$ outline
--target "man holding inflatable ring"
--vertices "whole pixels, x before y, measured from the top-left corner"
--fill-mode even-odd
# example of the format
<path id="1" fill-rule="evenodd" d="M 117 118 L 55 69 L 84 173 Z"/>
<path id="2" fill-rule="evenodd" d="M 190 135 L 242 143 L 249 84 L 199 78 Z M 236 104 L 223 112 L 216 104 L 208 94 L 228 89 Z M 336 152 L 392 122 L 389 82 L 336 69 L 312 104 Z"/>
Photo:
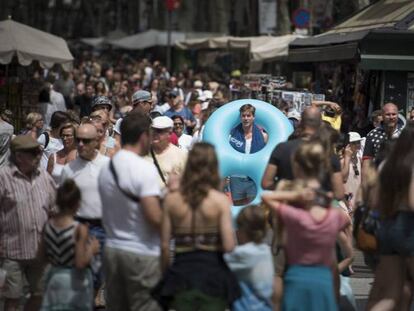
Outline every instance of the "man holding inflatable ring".
<path id="1" fill-rule="evenodd" d="M 260 127 L 255 124 L 255 107 L 250 104 L 245 104 L 239 108 L 241 123 L 231 130 L 230 135 L 230 143 L 234 149 L 242 153 L 248 154 L 257 152 L 264 147 L 268 139 L 268 135 Z M 244 205 L 253 200 L 256 195 L 256 186 L 253 180 L 249 176 L 239 175 L 232 175 L 230 179 L 230 188 L 234 206 L 235 205 Z"/>

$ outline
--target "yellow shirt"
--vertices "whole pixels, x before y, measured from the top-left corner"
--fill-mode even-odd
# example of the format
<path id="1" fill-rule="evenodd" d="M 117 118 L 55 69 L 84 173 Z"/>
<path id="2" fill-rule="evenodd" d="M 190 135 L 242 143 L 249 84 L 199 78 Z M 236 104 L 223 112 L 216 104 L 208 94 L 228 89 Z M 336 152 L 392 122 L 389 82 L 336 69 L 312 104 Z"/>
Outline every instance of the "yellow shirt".
<path id="1" fill-rule="evenodd" d="M 166 182 L 168 182 L 168 178 L 170 174 L 174 173 L 175 174 L 182 175 L 186 163 L 187 157 L 187 152 L 183 150 L 172 144 L 170 144 L 165 151 L 160 154 L 155 154 L 157 160 L 162 172 Z M 166 186 L 158 173 L 158 181 L 162 192 Z M 151 154 L 144 157 L 148 162 L 154 163 Z"/>
<path id="2" fill-rule="evenodd" d="M 322 120 L 329 122 L 331 125 L 335 130 L 340 131 L 341 125 L 341 115 L 336 115 L 335 117 L 331 117 L 324 115 L 322 115 Z"/>

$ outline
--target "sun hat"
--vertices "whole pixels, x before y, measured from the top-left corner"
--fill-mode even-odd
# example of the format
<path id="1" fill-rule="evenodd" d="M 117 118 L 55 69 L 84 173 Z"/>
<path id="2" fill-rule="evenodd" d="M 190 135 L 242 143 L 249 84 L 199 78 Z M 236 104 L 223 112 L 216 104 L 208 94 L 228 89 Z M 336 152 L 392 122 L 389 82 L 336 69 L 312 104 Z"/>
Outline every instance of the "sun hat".
<path id="1" fill-rule="evenodd" d="M 10 148 L 12 152 L 19 151 L 29 150 L 38 148 L 41 146 L 40 145 L 34 138 L 29 135 L 18 135 L 12 140 L 10 144 Z"/>
<path id="2" fill-rule="evenodd" d="M 143 90 L 137 90 L 132 96 L 132 102 L 148 101 L 150 102 L 152 101 L 152 97 L 150 92 Z"/>
<path id="3" fill-rule="evenodd" d="M 350 132 L 348 133 L 349 137 L 349 141 L 350 143 L 353 142 L 357 142 L 362 140 L 362 139 L 359 133 L 355 132 Z"/>

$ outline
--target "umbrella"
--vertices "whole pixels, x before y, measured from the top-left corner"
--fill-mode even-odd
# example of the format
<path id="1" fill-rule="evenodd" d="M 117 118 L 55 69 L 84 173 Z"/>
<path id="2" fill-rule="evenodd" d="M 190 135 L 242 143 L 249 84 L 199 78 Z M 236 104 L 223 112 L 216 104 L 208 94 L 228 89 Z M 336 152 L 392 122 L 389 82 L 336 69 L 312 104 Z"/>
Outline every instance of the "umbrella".
<path id="1" fill-rule="evenodd" d="M 55 64 L 61 64 L 64 70 L 69 71 L 72 66 L 73 57 L 64 39 L 14 21 L 10 19 L 0 22 L 0 64 L 9 64 L 12 60 L 14 55 L 16 55 L 19 63 L 24 66 L 30 65 L 34 59 L 38 61 L 42 67 L 50 68 Z"/>

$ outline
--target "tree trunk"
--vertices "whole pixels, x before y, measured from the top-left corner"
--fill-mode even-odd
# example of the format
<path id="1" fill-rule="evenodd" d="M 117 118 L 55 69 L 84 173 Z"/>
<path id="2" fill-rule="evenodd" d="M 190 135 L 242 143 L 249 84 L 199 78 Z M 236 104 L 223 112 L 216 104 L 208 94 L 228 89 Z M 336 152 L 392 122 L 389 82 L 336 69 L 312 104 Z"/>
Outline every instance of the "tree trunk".
<path id="1" fill-rule="evenodd" d="M 278 25 L 279 34 L 282 35 L 291 33 L 291 24 L 289 7 L 288 0 L 281 0 L 277 3 L 279 4 L 278 13 L 277 23 Z"/>

